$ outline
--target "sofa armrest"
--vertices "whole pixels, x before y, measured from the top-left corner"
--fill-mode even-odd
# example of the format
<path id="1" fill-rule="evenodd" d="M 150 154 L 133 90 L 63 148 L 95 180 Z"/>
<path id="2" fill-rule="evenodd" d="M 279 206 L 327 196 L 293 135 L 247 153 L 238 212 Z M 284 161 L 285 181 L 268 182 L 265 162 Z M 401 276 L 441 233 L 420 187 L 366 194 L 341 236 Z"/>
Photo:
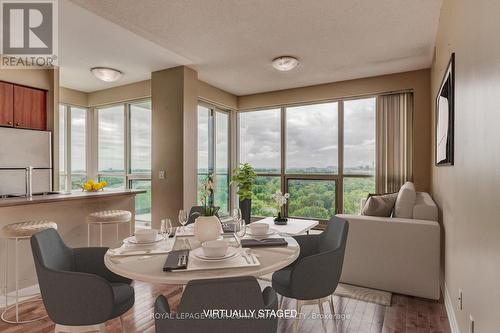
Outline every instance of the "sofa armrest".
<path id="1" fill-rule="evenodd" d="M 341 281 L 370 288 L 385 290 L 410 295 L 433 299 L 439 299 L 440 249 L 440 225 L 435 221 L 350 215 L 336 215 L 339 217 L 349 221 L 349 232 Z"/>

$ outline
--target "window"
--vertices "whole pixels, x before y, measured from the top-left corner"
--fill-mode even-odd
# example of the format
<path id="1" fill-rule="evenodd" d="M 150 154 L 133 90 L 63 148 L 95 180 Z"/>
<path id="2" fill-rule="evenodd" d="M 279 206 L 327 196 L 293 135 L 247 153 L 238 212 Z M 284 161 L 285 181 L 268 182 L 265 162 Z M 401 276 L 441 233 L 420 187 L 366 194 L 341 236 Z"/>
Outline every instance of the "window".
<path id="1" fill-rule="evenodd" d="M 197 173 L 198 187 L 206 180 L 207 176 L 211 173 L 215 174 L 216 187 L 214 193 L 214 204 L 220 208 L 218 213 L 225 215 L 229 213 L 229 185 L 230 177 L 229 148 L 229 112 L 217 108 L 207 104 L 203 103 L 198 106 L 198 169 Z M 198 205 L 202 202 L 198 198 Z"/>
<path id="2" fill-rule="evenodd" d="M 108 188 L 115 189 L 121 188 L 142 189 L 148 192 L 136 196 L 136 228 L 151 227 L 151 115 L 151 104 L 150 100 L 141 101 L 116 105 L 97 109 L 97 149 L 98 153 L 97 160 L 98 180 L 108 182 Z"/>
<path id="3" fill-rule="evenodd" d="M 356 214 L 360 212 L 360 205 L 361 199 L 366 198 L 369 193 L 374 193 L 375 189 L 375 136 L 376 116 L 375 112 L 376 98 L 368 98 L 366 99 L 348 100 L 344 102 L 344 148 L 343 209 L 344 213 L 351 214 Z"/>
<path id="4" fill-rule="evenodd" d="M 59 190 L 64 191 L 79 189 L 81 185 L 87 179 L 87 132 L 88 128 L 87 124 L 88 110 L 83 108 L 76 107 L 68 105 L 60 104 L 59 109 Z"/>
<path id="5" fill-rule="evenodd" d="M 276 208 L 270 196 L 277 190 L 290 193 L 290 198 L 282 213 L 286 216 L 324 220 L 328 220 L 338 212 L 359 213 L 359 201 L 375 189 L 374 173 L 375 169 L 375 98 L 365 98 L 295 106 L 288 106 L 274 109 L 239 112 L 238 125 L 239 162 L 248 162 L 254 166 L 258 175 L 252 203 L 252 216 L 270 216 L 276 214 Z M 283 157 L 280 150 L 284 151 Z"/>

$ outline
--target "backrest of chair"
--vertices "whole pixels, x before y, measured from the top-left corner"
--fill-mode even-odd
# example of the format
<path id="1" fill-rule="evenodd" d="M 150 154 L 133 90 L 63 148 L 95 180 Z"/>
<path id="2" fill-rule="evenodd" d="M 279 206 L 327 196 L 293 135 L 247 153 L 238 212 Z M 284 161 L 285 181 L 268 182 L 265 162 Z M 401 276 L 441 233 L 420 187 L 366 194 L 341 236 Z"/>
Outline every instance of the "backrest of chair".
<path id="1" fill-rule="evenodd" d="M 55 229 L 48 229 L 35 234 L 31 238 L 31 245 L 34 259 L 37 266 L 50 269 L 68 271 L 72 271 L 74 266 L 72 249 L 66 246 L 59 234 Z"/>
<path id="2" fill-rule="evenodd" d="M 186 287 L 180 303 L 178 312 L 183 313 L 199 313 L 204 310 L 215 309 L 239 310 L 252 309 L 261 309 L 264 305 L 260 287 L 257 281 L 254 277 L 237 277 L 235 278 L 209 279 L 203 280 L 193 280 L 189 282 Z"/>
<path id="3" fill-rule="evenodd" d="M 193 206 L 190 210 L 187 225 L 194 223 L 197 217 L 202 216 L 204 216 L 205 212 L 205 207 L 203 206 Z M 215 215 L 218 216 L 217 211 L 218 213 L 219 207 L 214 207 L 216 211 Z"/>
<path id="4" fill-rule="evenodd" d="M 319 245 L 319 252 L 324 252 L 341 248 L 345 249 L 347 241 L 348 227 L 348 222 L 342 219 L 335 216 L 328 223 L 325 231 L 321 235 Z"/>

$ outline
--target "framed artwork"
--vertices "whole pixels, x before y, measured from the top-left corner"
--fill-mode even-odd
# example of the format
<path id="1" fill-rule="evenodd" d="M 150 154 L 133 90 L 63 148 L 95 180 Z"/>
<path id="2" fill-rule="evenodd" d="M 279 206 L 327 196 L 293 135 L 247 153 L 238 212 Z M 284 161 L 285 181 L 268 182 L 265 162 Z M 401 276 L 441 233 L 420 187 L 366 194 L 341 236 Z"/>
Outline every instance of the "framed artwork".
<path id="1" fill-rule="evenodd" d="M 453 52 L 452 54 L 446 70 L 436 99 L 435 140 L 435 166 L 452 166 L 454 163 L 454 107 L 455 93 L 454 89 L 455 73 L 455 55 Z"/>

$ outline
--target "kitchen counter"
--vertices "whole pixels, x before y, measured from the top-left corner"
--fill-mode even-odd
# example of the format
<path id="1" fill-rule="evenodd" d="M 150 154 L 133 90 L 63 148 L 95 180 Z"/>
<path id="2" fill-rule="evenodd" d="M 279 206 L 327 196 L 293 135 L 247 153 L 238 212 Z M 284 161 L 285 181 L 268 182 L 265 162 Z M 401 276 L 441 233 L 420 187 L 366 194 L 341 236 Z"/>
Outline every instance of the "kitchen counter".
<path id="1" fill-rule="evenodd" d="M 125 195 L 135 195 L 147 192 L 145 190 L 131 189 L 123 189 L 121 190 L 108 190 L 93 192 L 86 192 L 79 190 L 71 192 L 62 193 L 54 194 L 40 195 L 36 195 L 30 198 L 22 197 L 0 198 L 0 207 L 8 207 L 22 205 L 38 204 L 74 200 L 78 200 L 85 199 Z"/>

